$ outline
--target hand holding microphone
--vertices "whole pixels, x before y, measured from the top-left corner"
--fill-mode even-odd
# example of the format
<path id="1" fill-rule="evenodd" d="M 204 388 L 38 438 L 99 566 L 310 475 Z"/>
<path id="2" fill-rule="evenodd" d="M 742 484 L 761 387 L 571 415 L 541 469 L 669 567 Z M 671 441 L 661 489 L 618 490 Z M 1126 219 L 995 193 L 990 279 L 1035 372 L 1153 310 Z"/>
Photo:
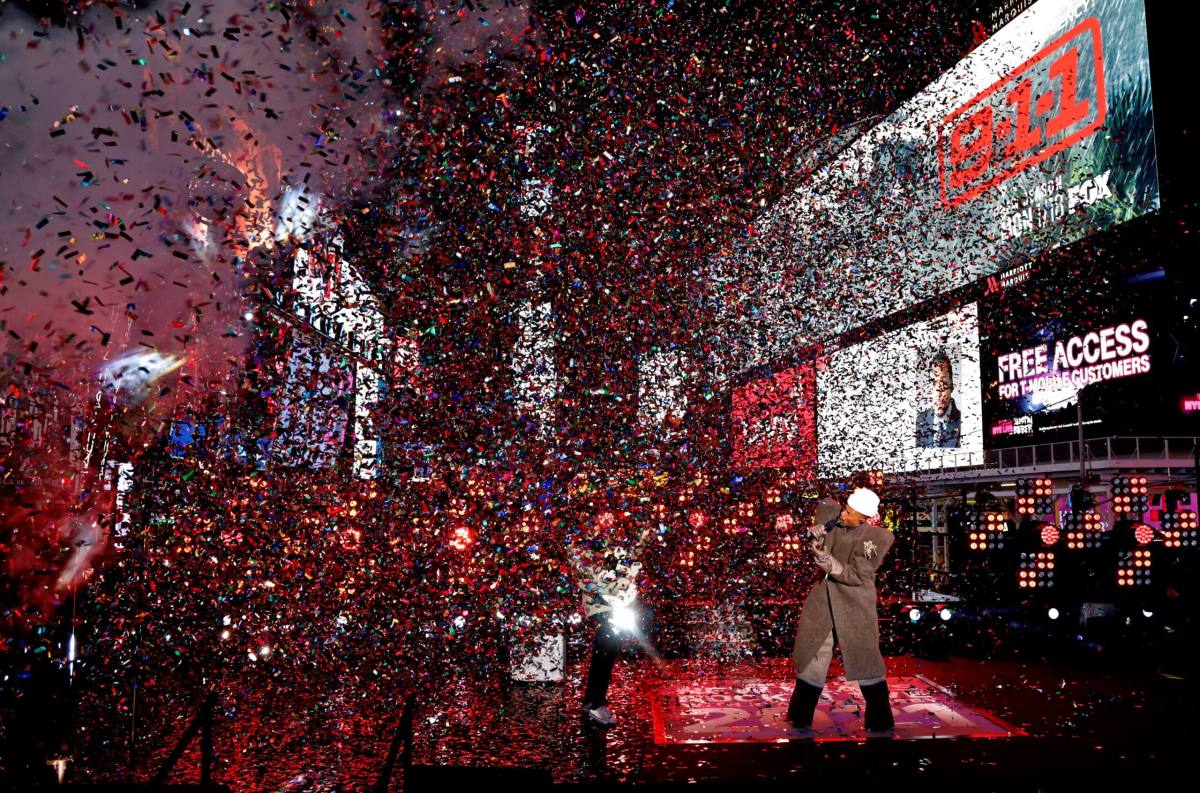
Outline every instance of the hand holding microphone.
<path id="1" fill-rule="evenodd" d="M 809 530 L 810 535 L 818 539 L 822 539 L 827 532 L 826 526 L 839 517 L 842 508 L 838 502 L 826 497 L 816 508 L 813 518 L 813 525 Z"/>

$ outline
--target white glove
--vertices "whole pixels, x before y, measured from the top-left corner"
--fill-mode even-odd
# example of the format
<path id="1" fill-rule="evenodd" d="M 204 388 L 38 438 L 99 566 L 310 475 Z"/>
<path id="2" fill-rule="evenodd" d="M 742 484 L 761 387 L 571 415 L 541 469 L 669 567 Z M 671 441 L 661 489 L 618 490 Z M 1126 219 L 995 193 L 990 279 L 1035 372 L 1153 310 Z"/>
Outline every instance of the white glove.
<path id="1" fill-rule="evenodd" d="M 819 550 L 815 552 L 815 559 L 818 566 L 824 571 L 833 575 L 840 575 L 844 570 L 844 566 L 827 552 Z"/>

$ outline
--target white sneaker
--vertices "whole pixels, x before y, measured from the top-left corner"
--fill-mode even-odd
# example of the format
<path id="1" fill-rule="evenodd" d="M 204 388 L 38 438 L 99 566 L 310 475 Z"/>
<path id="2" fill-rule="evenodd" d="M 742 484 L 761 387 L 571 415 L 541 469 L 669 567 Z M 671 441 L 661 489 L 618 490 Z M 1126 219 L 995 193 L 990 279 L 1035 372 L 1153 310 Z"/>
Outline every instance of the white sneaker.
<path id="1" fill-rule="evenodd" d="M 585 708 L 585 715 L 592 721 L 602 726 L 608 727 L 615 725 L 616 719 L 607 706 L 602 706 L 592 709 Z"/>

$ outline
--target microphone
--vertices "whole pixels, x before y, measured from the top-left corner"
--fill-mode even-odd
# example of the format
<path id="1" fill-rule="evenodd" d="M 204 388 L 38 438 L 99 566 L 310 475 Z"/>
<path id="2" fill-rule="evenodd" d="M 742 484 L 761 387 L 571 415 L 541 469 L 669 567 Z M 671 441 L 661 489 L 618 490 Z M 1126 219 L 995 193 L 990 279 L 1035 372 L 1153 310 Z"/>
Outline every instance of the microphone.
<path id="1" fill-rule="evenodd" d="M 826 526 L 838 518 L 842 509 L 841 505 L 835 500 L 831 498 L 826 498 L 820 502 L 815 511 L 813 521 L 814 525 Z"/>

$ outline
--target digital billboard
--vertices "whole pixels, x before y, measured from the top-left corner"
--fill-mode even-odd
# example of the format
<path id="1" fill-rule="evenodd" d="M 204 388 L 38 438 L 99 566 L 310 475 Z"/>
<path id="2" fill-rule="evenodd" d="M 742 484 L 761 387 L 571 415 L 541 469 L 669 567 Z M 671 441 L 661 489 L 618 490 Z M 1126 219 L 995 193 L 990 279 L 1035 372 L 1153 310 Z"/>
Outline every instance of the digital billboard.
<path id="1" fill-rule="evenodd" d="M 1200 347 L 1200 297 L 1188 272 L 1193 262 L 1164 267 L 1162 262 L 1173 255 L 1161 250 L 1153 265 L 1119 261 L 1120 257 L 1091 251 L 1086 259 L 1025 273 L 1018 283 L 995 289 L 981 298 L 981 319 L 986 330 L 981 340 L 986 445 L 995 448 L 1076 439 L 1081 426 L 1087 438 L 1117 435 L 1191 435 L 1200 429 L 1200 415 L 1190 407 L 1200 389 L 1200 371 L 1192 357 Z"/>
<path id="2" fill-rule="evenodd" d="M 817 403 L 818 473 L 825 478 L 872 470 L 890 472 L 912 471 L 933 466 L 958 466 L 982 463 L 983 431 L 980 379 L 978 307 L 973 303 L 948 314 L 911 325 L 867 341 L 833 351 L 819 363 L 817 374 Z"/>
<path id="3" fill-rule="evenodd" d="M 1159 194 L 1145 16 L 1142 0 L 1040 0 L 837 155 L 755 223 L 755 235 L 731 254 L 712 263 L 726 357 L 734 371 L 760 365 L 1034 258 L 1042 253 L 1158 209 Z"/>
<path id="4" fill-rule="evenodd" d="M 761 468 L 790 468 L 802 476 L 812 475 L 816 456 L 815 371 L 811 362 L 747 383 L 732 392 L 732 446 L 734 467 L 743 470 Z"/>

